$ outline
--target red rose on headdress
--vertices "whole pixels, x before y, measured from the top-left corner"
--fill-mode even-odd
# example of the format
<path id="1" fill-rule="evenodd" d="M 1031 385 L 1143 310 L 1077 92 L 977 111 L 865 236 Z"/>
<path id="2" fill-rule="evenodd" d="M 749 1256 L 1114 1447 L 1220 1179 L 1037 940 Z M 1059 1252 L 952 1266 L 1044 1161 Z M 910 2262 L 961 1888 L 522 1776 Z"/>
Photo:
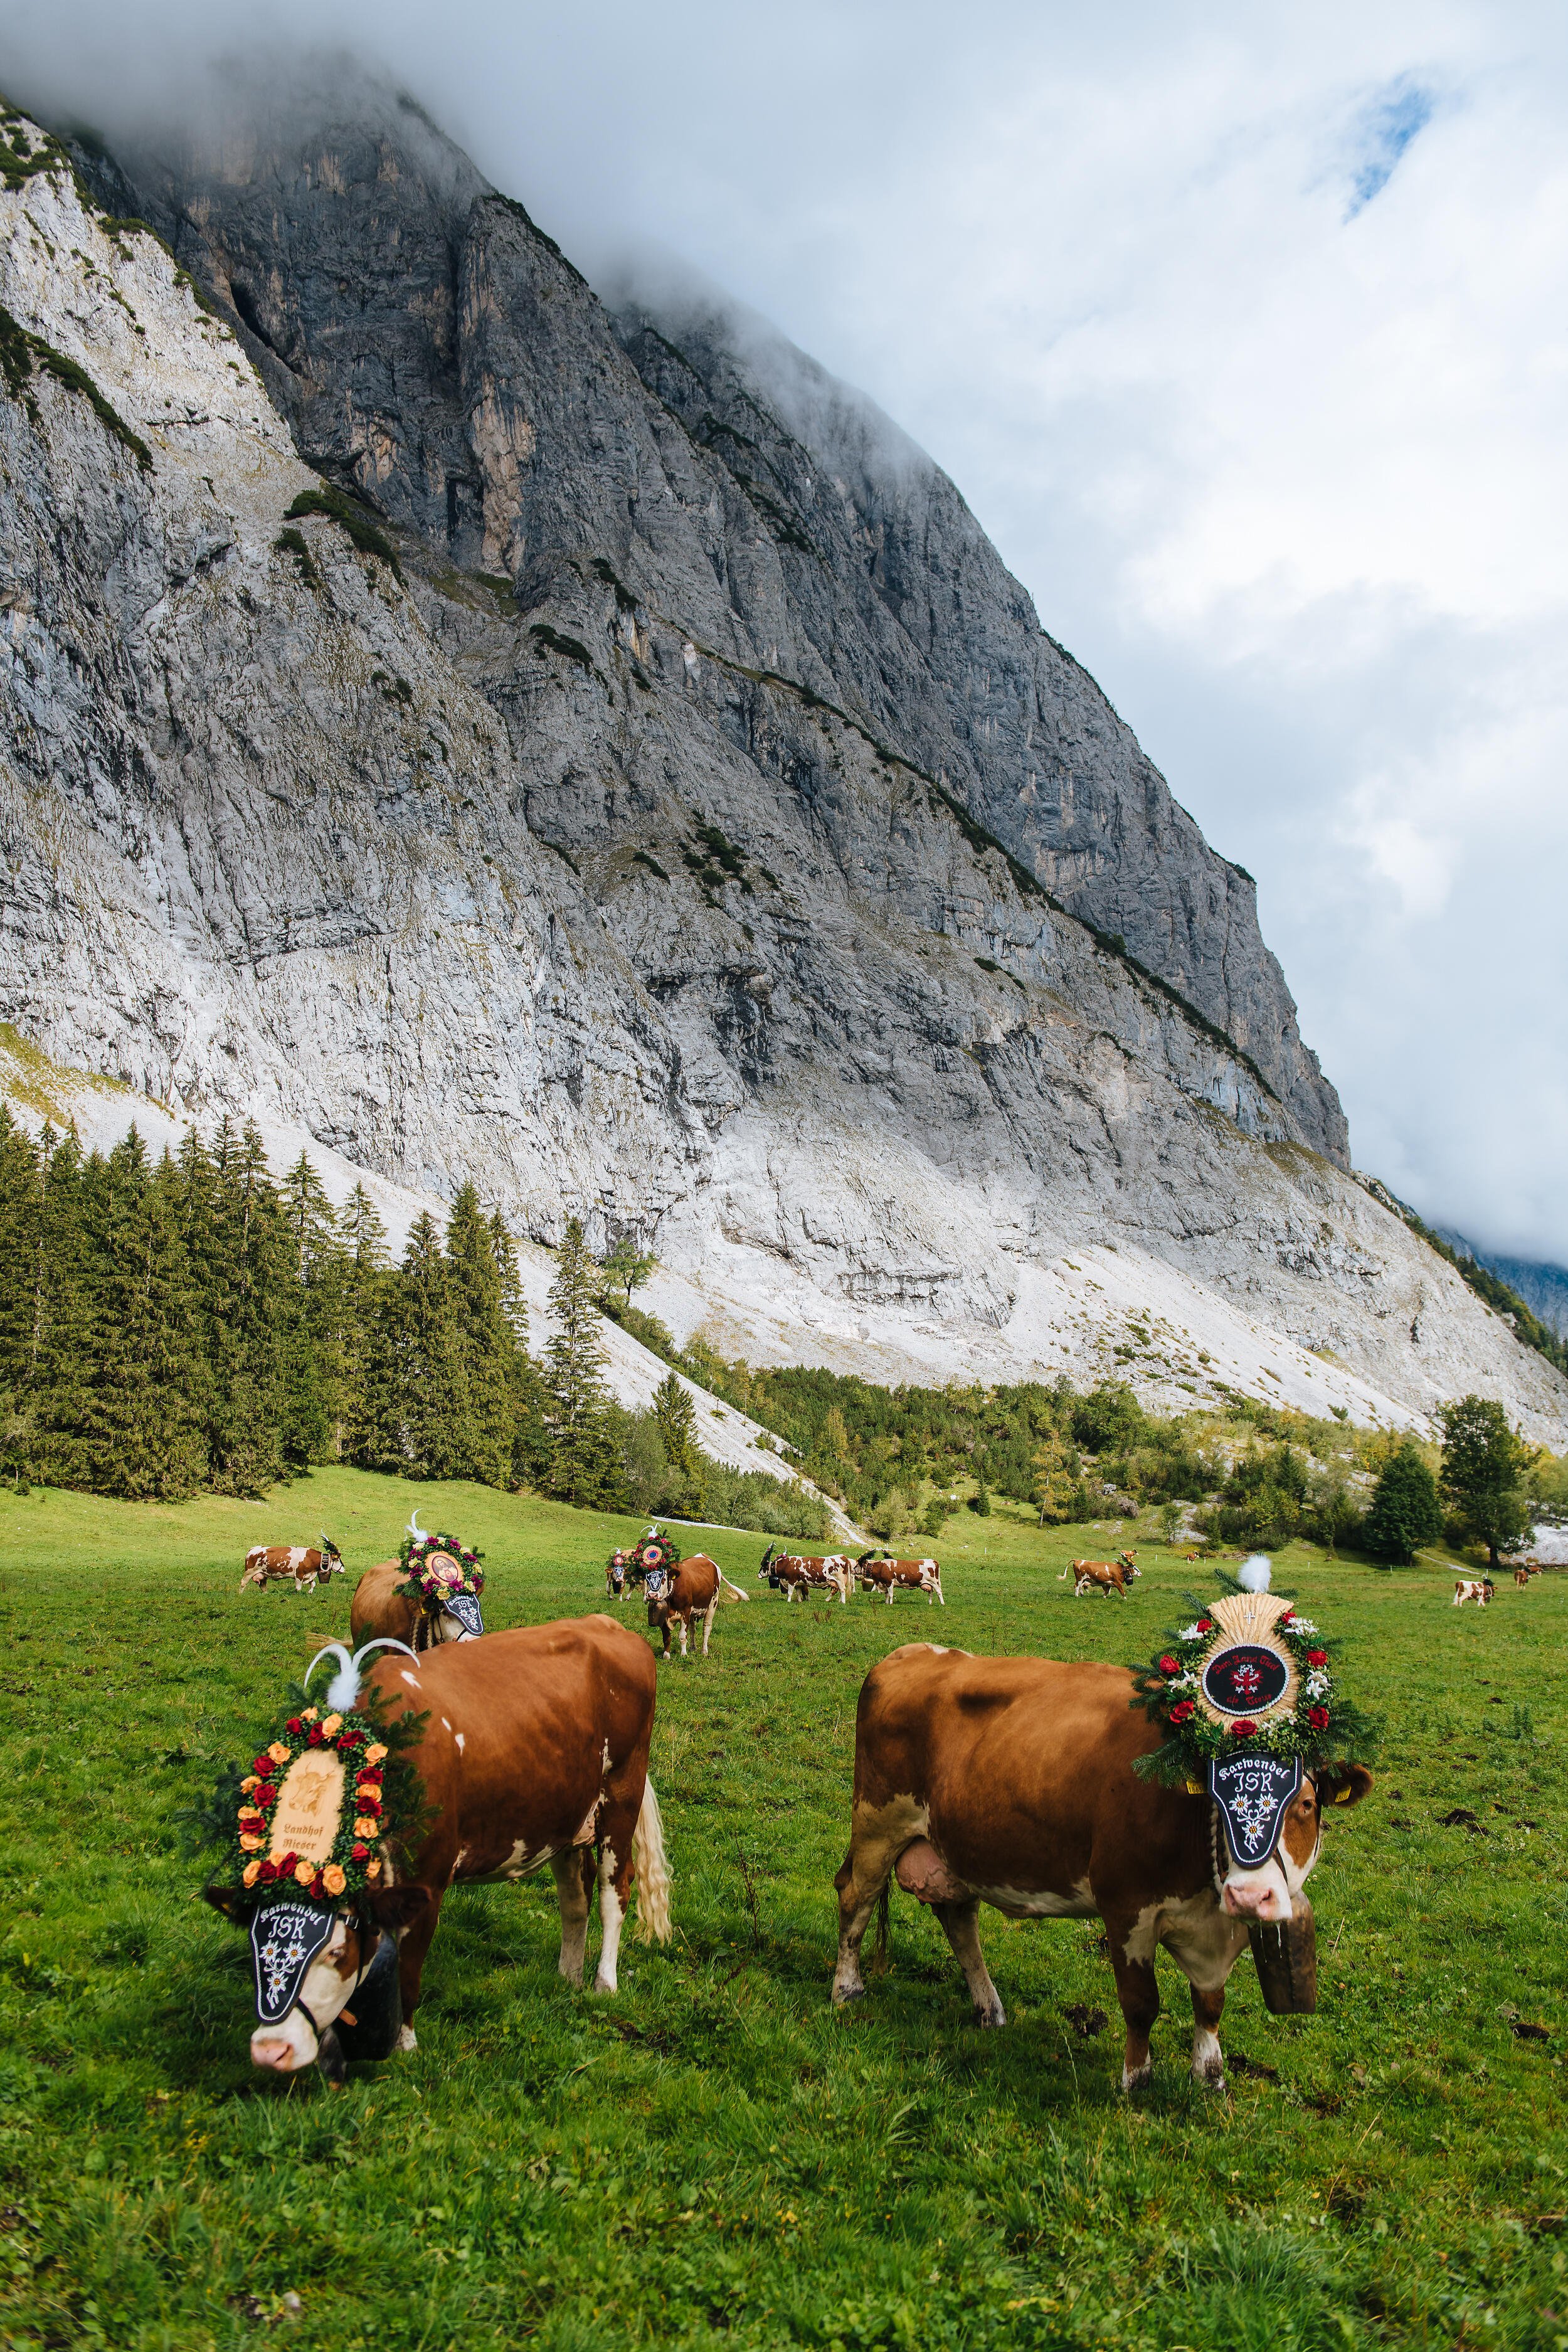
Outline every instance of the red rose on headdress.
<path id="1" fill-rule="evenodd" d="M 336 1743 L 340 1751 L 348 1750 L 363 1742 L 363 1734 L 358 1730 L 348 1729 L 341 1733 Z"/>
<path id="2" fill-rule="evenodd" d="M 1158 1660 L 1159 1670 L 1168 1676 L 1176 1676 L 1181 1671 L 1180 1663 L 1175 1657 L 1164 1654 Z"/>
<path id="3" fill-rule="evenodd" d="M 1184 1699 L 1175 1704 L 1169 1711 L 1169 1720 L 1173 1724 L 1184 1723 L 1194 1714 L 1194 1706 L 1192 1701 Z"/>
<path id="4" fill-rule="evenodd" d="M 324 1736 L 319 1724 L 310 1727 L 307 1736 L 307 1746 L 313 1748 L 322 1746 Z"/>
<path id="5" fill-rule="evenodd" d="M 273 1769 L 273 1760 L 268 1756 L 264 1754 L 257 1756 L 253 1760 L 252 1769 L 259 1776 L 264 1777 L 269 1776 Z"/>
<path id="6" fill-rule="evenodd" d="M 357 1862 L 363 1862 L 369 1855 L 369 1847 L 362 1842 L 356 1842 L 352 1848 L 352 1858 Z"/>
<path id="7" fill-rule="evenodd" d="M 1206 1615 L 1199 1619 L 1196 1623 L 1196 1632 L 1200 1633 L 1206 1633 L 1214 1631 L 1214 1621 Z"/>
<path id="8" fill-rule="evenodd" d="M 1326 1730 L 1330 1722 L 1330 1711 L 1325 1707 L 1319 1706 L 1310 1709 L 1308 1717 L 1310 1727 L 1317 1731 Z"/>
<path id="9" fill-rule="evenodd" d="M 292 1736 L 297 1737 L 300 1735 L 303 1727 L 300 1718 L 296 1716 L 288 1719 L 285 1728 Z"/>
<path id="10" fill-rule="evenodd" d="M 1258 1728 L 1258 1723 L 1250 1719 L 1244 1718 L 1232 1723 L 1231 1729 L 1233 1736 L 1239 1738 L 1248 1738 L 1256 1735 Z"/>
<path id="11" fill-rule="evenodd" d="M 318 1869 L 310 1885 L 310 1892 L 312 1896 L 319 1899 L 324 1895 L 325 1890 L 321 1871 Z"/>
<path id="12" fill-rule="evenodd" d="M 279 1875 L 277 1865 L 270 1861 L 263 1861 L 258 1876 L 263 1881 L 271 1881 Z"/>
<path id="13" fill-rule="evenodd" d="M 1319 1647 L 1309 1651 L 1307 1654 L 1307 1663 L 1314 1667 L 1325 1665 L 1328 1662 L 1327 1653 Z"/>

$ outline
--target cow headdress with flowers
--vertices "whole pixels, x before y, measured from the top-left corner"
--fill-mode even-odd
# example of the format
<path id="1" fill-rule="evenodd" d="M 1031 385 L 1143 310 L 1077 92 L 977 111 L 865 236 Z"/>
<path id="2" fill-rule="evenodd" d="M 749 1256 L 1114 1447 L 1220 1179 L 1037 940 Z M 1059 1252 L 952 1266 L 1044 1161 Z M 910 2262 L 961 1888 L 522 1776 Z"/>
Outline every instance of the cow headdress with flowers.
<path id="1" fill-rule="evenodd" d="M 1206 1790 L 1231 1813 L 1226 1791 L 1241 1788 L 1240 1811 L 1228 1822 L 1239 1862 L 1264 1858 L 1252 1852 L 1271 1824 L 1277 1837 L 1280 1799 L 1306 1769 L 1324 1770 L 1364 1757 L 1375 1745 L 1375 1727 L 1342 1691 L 1333 1663 L 1334 1645 L 1289 1599 L 1269 1592 L 1268 1563 L 1260 1560 L 1234 1580 L 1217 1572 L 1226 1595 L 1210 1606 L 1186 1595 L 1192 1620 L 1169 1634 L 1153 1662 L 1133 1667 L 1137 1706 L 1166 1731 L 1163 1745 L 1133 1765 L 1140 1776 L 1199 1793 Z M 1265 1787 L 1274 1790 L 1267 1815 L 1248 1835 L 1248 1811 Z M 1237 1773 L 1241 1765 L 1277 1769 Z"/>
<path id="2" fill-rule="evenodd" d="M 484 1631 L 479 1601 L 486 1581 L 479 1562 L 483 1555 L 447 1533 L 422 1531 L 414 1512 L 398 1552 L 405 1578 L 395 1589 L 416 1604 L 424 1619 L 436 1620 L 443 1611 L 456 1617 L 468 1633 L 478 1634 Z M 416 1637 L 416 1647 L 423 1649 L 427 1643 Z"/>

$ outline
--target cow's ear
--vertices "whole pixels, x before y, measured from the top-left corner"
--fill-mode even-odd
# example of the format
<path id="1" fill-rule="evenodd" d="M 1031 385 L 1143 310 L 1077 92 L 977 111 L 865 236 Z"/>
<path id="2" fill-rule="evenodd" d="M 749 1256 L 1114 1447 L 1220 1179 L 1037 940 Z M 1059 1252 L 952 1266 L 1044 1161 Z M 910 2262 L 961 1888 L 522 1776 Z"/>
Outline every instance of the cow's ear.
<path id="1" fill-rule="evenodd" d="M 201 1890 L 203 1897 L 212 1907 L 232 1922 L 240 1925 L 249 1907 L 247 1904 L 242 1910 L 240 1900 L 231 1888 L 209 1884 Z"/>
<path id="2" fill-rule="evenodd" d="M 379 1926 L 396 1932 L 407 1926 L 428 1905 L 428 1891 L 415 1883 L 382 1889 L 367 1890 L 361 1899 L 365 1908 Z"/>
<path id="3" fill-rule="evenodd" d="M 1373 1776 L 1366 1768 L 1358 1764 L 1347 1764 L 1325 1769 L 1315 1775 L 1321 1804 L 1344 1808 L 1352 1807 L 1363 1800 L 1373 1785 Z"/>

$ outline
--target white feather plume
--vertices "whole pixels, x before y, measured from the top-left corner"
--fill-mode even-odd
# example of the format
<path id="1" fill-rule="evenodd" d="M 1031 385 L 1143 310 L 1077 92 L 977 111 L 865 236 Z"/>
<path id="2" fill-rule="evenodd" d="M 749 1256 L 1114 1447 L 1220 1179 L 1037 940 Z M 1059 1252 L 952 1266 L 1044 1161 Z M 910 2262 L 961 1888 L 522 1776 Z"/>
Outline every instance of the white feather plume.
<path id="1" fill-rule="evenodd" d="M 345 1644 L 337 1642 L 328 1643 L 313 1658 L 303 1679 L 306 1687 L 317 1665 L 330 1654 L 334 1654 L 342 1662 L 327 1688 L 325 1702 L 330 1710 L 345 1713 L 355 1705 L 360 1687 L 362 1661 L 374 1650 L 385 1647 L 401 1651 L 417 1664 L 417 1654 L 406 1644 L 391 1637 L 381 1637 L 363 1645 L 352 1657 Z"/>
<path id="2" fill-rule="evenodd" d="M 1265 1555 L 1258 1554 L 1250 1557 L 1242 1564 L 1237 1572 L 1237 1581 L 1241 1588 L 1248 1592 L 1262 1593 L 1269 1589 L 1271 1579 L 1271 1563 Z"/>
<path id="3" fill-rule="evenodd" d="M 417 1511 L 416 1507 L 411 1514 L 411 1517 L 405 1531 L 416 1541 L 426 1540 L 425 1531 L 420 1528 L 417 1519 Z"/>

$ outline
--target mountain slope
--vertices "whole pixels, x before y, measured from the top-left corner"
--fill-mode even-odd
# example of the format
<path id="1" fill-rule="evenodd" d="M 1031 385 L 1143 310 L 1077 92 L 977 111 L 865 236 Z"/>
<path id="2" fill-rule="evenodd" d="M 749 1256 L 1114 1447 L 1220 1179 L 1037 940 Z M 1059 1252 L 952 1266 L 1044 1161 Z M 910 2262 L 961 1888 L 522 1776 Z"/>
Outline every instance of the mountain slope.
<path id="1" fill-rule="evenodd" d="M 0 1013 L 62 1063 L 107 1074 L 180 1112 L 254 1111 L 413 1190 L 446 1194 L 468 1172 L 525 1234 L 552 1240 L 568 1212 L 653 1240 L 694 1321 L 707 1298 L 728 1333 L 807 1358 L 857 1346 L 932 1377 L 1058 1366 L 1085 1335 L 1145 1384 L 1218 1378 L 1215 1337 L 1244 1386 L 1288 1372 L 1303 1400 L 1402 1418 L 1470 1385 L 1502 1393 L 1538 1435 L 1562 1431 L 1568 1389 L 1340 1163 L 1345 1136 L 1232 869 L 1212 856 L 1084 676 L 1046 638 L 944 479 L 807 367 L 768 411 L 710 324 L 688 321 L 683 355 L 639 314 L 612 319 L 545 239 L 413 113 L 369 96 L 360 120 L 232 141 L 207 162 L 97 163 L 99 211 L 35 128 L 14 123 L 0 209 L 0 299 L 14 320 L 1 394 Z M 1087 1243 L 1133 1270 L 1092 1297 L 1062 1270 Z M 128 187 L 170 234 L 210 307 L 155 237 L 121 216 Z M 1163 1370 L 1131 1336 L 1155 1313 L 1172 1330 Z M 326 488 L 299 448 L 380 516 Z"/>

